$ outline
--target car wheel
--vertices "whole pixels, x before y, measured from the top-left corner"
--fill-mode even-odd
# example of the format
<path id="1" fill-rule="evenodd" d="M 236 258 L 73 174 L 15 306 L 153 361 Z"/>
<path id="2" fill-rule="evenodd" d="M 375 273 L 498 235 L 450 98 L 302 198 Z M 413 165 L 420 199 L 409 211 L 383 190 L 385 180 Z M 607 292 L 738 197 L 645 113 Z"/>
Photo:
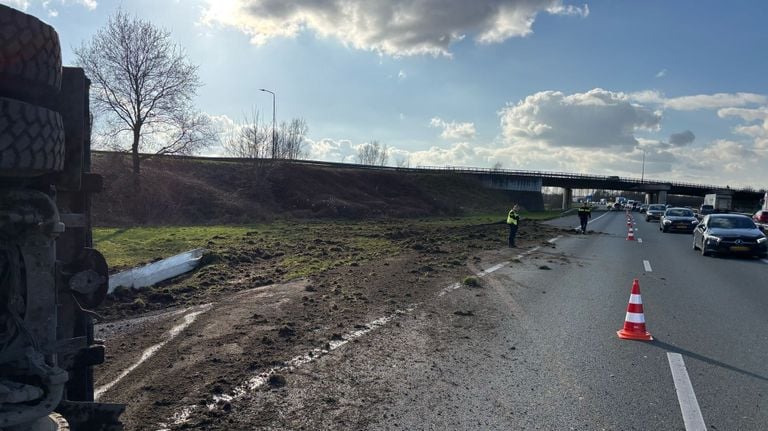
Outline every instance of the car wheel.
<path id="1" fill-rule="evenodd" d="M 661 228 L 662 232 L 667 233 L 668 231 L 667 227 L 663 227 Z"/>
<path id="2" fill-rule="evenodd" d="M 711 255 L 711 253 L 707 251 L 704 245 L 703 241 L 702 240 L 702 245 L 700 251 L 701 249 L 701 255 L 706 257 Z"/>

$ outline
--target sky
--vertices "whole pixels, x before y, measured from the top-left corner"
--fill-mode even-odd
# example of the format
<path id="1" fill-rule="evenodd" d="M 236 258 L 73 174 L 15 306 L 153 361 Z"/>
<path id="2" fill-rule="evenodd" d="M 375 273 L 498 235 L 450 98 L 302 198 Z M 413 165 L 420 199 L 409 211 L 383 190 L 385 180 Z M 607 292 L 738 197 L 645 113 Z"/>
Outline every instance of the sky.
<path id="1" fill-rule="evenodd" d="M 263 87 L 276 93 L 277 121 L 304 118 L 309 128 L 306 144 L 309 159 L 354 163 L 359 146 L 375 140 L 390 148 L 389 165 L 493 167 L 606 175 L 762 189 L 768 186 L 768 50 L 768 8 L 760 1 L 667 0 L 610 0 L 579 2 L 558 0 L 49 0 L 0 0 L 54 25 L 60 36 L 65 65 L 75 65 L 73 50 L 92 37 L 119 8 L 166 29 L 198 67 L 201 86 L 195 104 L 223 130 L 240 122 L 255 109 L 268 119 L 272 116 L 272 95 L 258 90 Z M 203 151 L 209 155 L 226 155 L 219 145 Z"/>

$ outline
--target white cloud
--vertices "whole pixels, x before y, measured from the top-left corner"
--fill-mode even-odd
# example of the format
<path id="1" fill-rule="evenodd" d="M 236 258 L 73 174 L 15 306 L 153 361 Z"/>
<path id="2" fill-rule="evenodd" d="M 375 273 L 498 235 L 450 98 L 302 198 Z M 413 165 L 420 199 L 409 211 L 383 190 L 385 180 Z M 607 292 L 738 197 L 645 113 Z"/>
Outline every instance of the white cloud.
<path id="1" fill-rule="evenodd" d="M 0 4 L 4 4 L 11 7 L 22 11 L 26 11 L 29 7 L 31 3 L 27 0 L 0 0 Z"/>
<path id="2" fill-rule="evenodd" d="M 661 92 L 654 90 L 647 90 L 643 91 L 630 93 L 629 98 L 633 101 L 640 103 L 658 105 L 666 109 L 685 111 L 739 107 L 751 105 L 764 105 L 768 102 L 768 98 L 764 95 L 752 93 L 725 93 L 707 94 L 684 96 L 673 98 L 668 98 Z"/>
<path id="3" fill-rule="evenodd" d="M 733 116 L 743 119 L 747 124 L 736 126 L 733 131 L 738 134 L 747 136 L 753 139 L 753 145 L 756 150 L 768 150 L 768 107 L 763 106 L 755 109 L 733 108 L 722 109 L 718 111 L 718 116 L 724 118 Z"/>
<path id="4" fill-rule="evenodd" d="M 765 104 L 768 100 L 765 95 L 750 93 L 716 93 L 718 94 L 686 96 L 668 99 L 665 101 L 664 106 L 669 109 L 685 111 L 703 109 L 715 109 L 727 107 L 737 107 L 752 104 Z"/>
<path id="5" fill-rule="evenodd" d="M 655 78 L 661 78 L 666 76 L 667 74 L 667 69 L 661 69 L 655 76 Z"/>
<path id="6" fill-rule="evenodd" d="M 623 93 L 612 92 L 601 89 L 593 89 L 588 92 L 569 95 L 554 91 L 540 92 L 527 97 L 514 105 L 508 104 L 500 113 L 503 140 L 508 144 L 514 146 L 524 145 L 528 147 L 534 146 L 542 150 L 564 147 L 569 148 L 614 148 L 625 149 L 634 147 L 639 144 L 634 134 L 637 130 L 658 130 L 661 119 L 661 114 L 645 107 L 631 103 L 629 97 Z"/>
<path id="7" fill-rule="evenodd" d="M 476 132 L 474 124 L 469 122 L 458 123 L 454 121 L 447 122 L 437 117 L 431 119 L 430 123 L 430 127 L 439 128 L 443 129 L 440 135 L 441 139 L 452 140 L 470 140 L 475 138 Z"/>
<path id="8" fill-rule="evenodd" d="M 80 4 L 90 10 L 97 9 L 98 3 L 96 0 L 58 0 L 55 2 L 62 6 L 66 6 L 70 3 Z M 0 4 L 4 4 L 23 11 L 27 11 L 31 3 L 29 0 L 0 0 Z M 59 12 L 55 8 L 51 7 L 52 0 L 44 0 L 39 3 L 49 16 L 54 17 L 58 16 Z"/>
<path id="9" fill-rule="evenodd" d="M 344 139 L 335 140 L 326 138 L 318 140 L 306 139 L 308 158 L 314 160 L 319 160 L 335 162 L 354 162 L 357 153 L 356 146 L 352 145 L 351 141 Z"/>
<path id="10" fill-rule="evenodd" d="M 251 42 L 258 45 L 276 37 L 294 37 L 303 31 L 311 31 L 321 37 L 334 38 L 351 47 L 393 56 L 429 55 L 438 56 L 450 56 L 449 47 L 470 34 L 479 43 L 499 43 L 513 37 L 527 36 L 532 33 L 532 26 L 539 13 L 588 17 L 589 7 L 564 6 L 561 0 L 522 0 L 513 2 L 502 0 L 420 0 L 359 1 L 355 0 L 299 0 L 290 2 L 282 0 L 208 0 L 203 14 L 202 21 L 209 24 L 220 24 L 237 28 L 250 36 Z"/>
<path id="11" fill-rule="evenodd" d="M 403 79 L 407 78 L 407 74 L 402 70 L 400 70 L 397 76 L 399 80 L 405 80 Z"/>

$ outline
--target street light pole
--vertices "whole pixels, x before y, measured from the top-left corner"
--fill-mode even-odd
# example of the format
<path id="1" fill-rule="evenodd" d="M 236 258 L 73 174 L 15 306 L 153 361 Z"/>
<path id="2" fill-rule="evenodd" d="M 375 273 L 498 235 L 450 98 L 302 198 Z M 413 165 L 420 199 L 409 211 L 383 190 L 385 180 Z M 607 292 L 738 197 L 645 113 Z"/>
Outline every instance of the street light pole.
<path id="1" fill-rule="evenodd" d="M 258 89 L 261 91 L 270 93 L 272 95 L 273 105 L 273 114 L 272 137 L 272 158 L 275 159 L 277 155 L 277 150 L 276 127 L 276 113 L 275 106 L 276 106 L 275 102 L 276 96 L 274 92 L 267 89 Z"/>
<path id="2" fill-rule="evenodd" d="M 644 183 L 644 168 L 646 155 L 646 151 L 644 149 L 643 152 L 642 168 L 641 175 L 641 184 Z"/>

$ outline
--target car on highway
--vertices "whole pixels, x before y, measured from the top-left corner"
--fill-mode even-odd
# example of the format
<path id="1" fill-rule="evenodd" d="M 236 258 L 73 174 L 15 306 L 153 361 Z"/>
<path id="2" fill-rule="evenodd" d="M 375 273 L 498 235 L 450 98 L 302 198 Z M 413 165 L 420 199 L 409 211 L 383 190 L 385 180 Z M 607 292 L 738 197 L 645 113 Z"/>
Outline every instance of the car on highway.
<path id="1" fill-rule="evenodd" d="M 697 218 L 694 216 L 693 211 L 687 208 L 676 207 L 672 207 L 667 209 L 660 218 L 659 228 L 662 232 L 679 231 L 692 232 L 699 222 Z"/>
<path id="2" fill-rule="evenodd" d="M 768 209 L 758 210 L 752 217 L 752 219 L 756 224 L 767 225 L 768 225 Z"/>
<path id="3" fill-rule="evenodd" d="M 751 255 L 763 258 L 768 257 L 768 239 L 763 231 L 753 222 L 749 216 L 737 214 L 711 214 L 704 217 L 701 223 L 694 229 L 693 240 L 693 250 L 700 250 L 703 256 L 714 254 L 736 254 Z"/>
<path id="4" fill-rule="evenodd" d="M 650 204 L 646 210 L 646 214 L 645 218 L 647 222 L 654 220 L 659 220 L 666 210 L 666 205 L 662 204 Z"/>

